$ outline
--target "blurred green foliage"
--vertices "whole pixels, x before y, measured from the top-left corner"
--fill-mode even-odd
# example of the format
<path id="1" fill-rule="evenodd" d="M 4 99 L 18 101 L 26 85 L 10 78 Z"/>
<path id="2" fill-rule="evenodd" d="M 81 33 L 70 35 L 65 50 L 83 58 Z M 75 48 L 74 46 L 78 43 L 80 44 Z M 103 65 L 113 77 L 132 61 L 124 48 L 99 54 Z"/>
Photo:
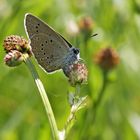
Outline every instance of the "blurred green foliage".
<path id="1" fill-rule="evenodd" d="M 81 96 L 88 95 L 88 103 L 87 107 L 79 112 L 76 117 L 77 121 L 69 135 L 68 140 L 127 140 L 135 140 L 140 139 L 140 85 L 140 56 L 140 4 L 139 0 L 70 0 L 29 0 L 0 0 L 0 81 L 0 140 L 47 140 L 51 139 L 51 134 L 44 107 L 32 77 L 25 64 L 19 66 L 14 68 L 9 68 L 4 64 L 3 60 L 5 53 L 2 46 L 4 38 L 9 35 L 14 34 L 27 37 L 24 28 L 24 17 L 25 13 L 31 13 L 39 17 L 46 22 L 71 42 L 76 47 L 80 48 L 81 56 L 87 64 L 89 72 L 89 79 L 88 84 L 81 87 Z M 63 127 L 69 114 L 70 108 L 67 99 L 67 94 L 69 90 L 72 90 L 69 85 L 67 79 L 61 71 L 51 74 L 46 74 L 37 64 L 33 59 L 40 77 L 43 82 L 49 97 L 56 119 L 60 131 Z M 102 47 L 105 47 L 109 45 L 112 46 L 119 52 L 120 58 L 120 63 L 117 68 L 110 72 L 109 76 L 110 82 L 107 86 L 105 92 L 102 102 L 98 108 L 95 124 L 91 121 L 94 111 L 91 107 L 92 102 L 97 98 L 99 92 L 102 87 L 102 82 L 103 78 L 100 68 L 94 64 L 93 59 L 97 51 Z M 83 40 L 84 34 L 80 32 L 78 33 L 73 30 L 74 23 L 77 23 L 83 16 L 87 16 L 93 18 L 94 25 L 92 33 L 98 33 L 98 36 L 88 39 L 86 43 L 84 39 Z M 87 115 L 91 116 L 87 119 Z"/>

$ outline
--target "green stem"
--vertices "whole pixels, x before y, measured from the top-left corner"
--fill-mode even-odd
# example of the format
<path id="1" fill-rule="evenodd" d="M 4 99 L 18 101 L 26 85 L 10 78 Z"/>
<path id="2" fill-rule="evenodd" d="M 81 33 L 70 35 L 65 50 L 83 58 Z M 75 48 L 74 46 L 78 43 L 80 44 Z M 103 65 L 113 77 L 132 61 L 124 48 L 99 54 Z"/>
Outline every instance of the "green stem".
<path id="1" fill-rule="evenodd" d="M 57 125 L 55 119 L 50 103 L 45 90 L 43 85 L 34 66 L 30 60 L 30 59 L 25 53 L 24 57 L 24 61 L 28 67 L 31 73 L 32 73 L 33 79 L 34 79 L 38 89 L 41 97 L 44 104 L 45 108 L 49 121 L 51 128 L 52 133 L 53 135 L 53 139 L 55 140 L 59 140 L 59 137 Z"/>
<path id="2" fill-rule="evenodd" d="M 97 99 L 93 104 L 93 105 L 92 109 L 94 110 L 93 121 L 94 123 L 96 118 L 98 108 L 102 100 L 104 95 L 105 89 L 107 86 L 107 76 L 108 72 L 107 71 L 103 71 L 103 83 L 102 88 L 99 93 L 99 95 Z"/>
<path id="3" fill-rule="evenodd" d="M 79 96 L 80 92 L 80 84 L 76 84 L 75 91 L 75 96 Z"/>
<path id="4" fill-rule="evenodd" d="M 82 131 L 80 135 L 80 137 L 84 139 L 88 139 L 89 136 L 85 138 L 85 133 L 88 128 L 90 125 L 95 123 L 96 116 L 97 114 L 98 108 L 103 98 L 103 96 L 105 92 L 105 90 L 107 86 L 108 82 L 107 83 L 107 78 L 108 72 L 107 71 L 103 71 L 103 84 L 101 89 L 99 93 L 99 95 L 97 99 L 92 105 L 89 109 L 90 110 L 86 111 L 85 116 L 85 123 L 86 121 L 84 128 L 80 131 Z M 91 114 L 91 112 L 93 112 L 94 110 L 94 114 Z"/>
<path id="5" fill-rule="evenodd" d="M 78 84 L 77 83 L 75 89 L 75 93 L 74 97 L 75 95 L 74 99 L 74 103 L 71 108 L 70 114 L 65 125 L 65 139 L 66 139 L 69 133 L 75 122 L 75 119 L 77 110 L 75 109 L 75 105 L 76 105 L 79 99 L 80 87 L 80 85 Z"/>
<path id="6" fill-rule="evenodd" d="M 66 139 L 70 131 L 74 124 L 75 120 L 75 112 L 73 112 L 71 111 L 69 116 L 65 125 L 65 129 L 64 127 L 65 131 L 65 139 Z"/>

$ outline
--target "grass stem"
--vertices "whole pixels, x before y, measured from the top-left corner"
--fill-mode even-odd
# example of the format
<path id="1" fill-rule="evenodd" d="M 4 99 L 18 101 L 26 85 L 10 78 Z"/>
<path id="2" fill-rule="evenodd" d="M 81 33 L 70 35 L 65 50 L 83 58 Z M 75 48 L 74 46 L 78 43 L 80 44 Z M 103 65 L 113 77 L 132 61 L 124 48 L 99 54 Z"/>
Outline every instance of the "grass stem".
<path id="1" fill-rule="evenodd" d="M 24 57 L 25 58 L 24 61 L 27 66 L 32 74 L 34 80 L 39 91 L 41 97 L 44 104 L 45 108 L 49 121 L 51 128 L 51 129 L 53 136 L 53 140 L 59 140 L 59 135 L 57 125 L 55 119 L 50 103 L 47 95 L 42 82 L 41 81 L 36 70 L 29 57 L 25 54 Z"/>

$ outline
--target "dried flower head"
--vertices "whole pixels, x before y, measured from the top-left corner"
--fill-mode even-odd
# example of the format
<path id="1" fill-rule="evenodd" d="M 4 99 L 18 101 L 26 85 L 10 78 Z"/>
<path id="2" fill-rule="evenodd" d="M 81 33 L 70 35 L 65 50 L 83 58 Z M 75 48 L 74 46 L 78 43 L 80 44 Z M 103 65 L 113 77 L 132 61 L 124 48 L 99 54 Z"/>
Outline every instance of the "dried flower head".
<path id="1" fill-rule="evenodd" d="M 12 50 L 6 54 L 4 58 L 4 60 L 5 64 L 11 67 L 17 66 L 18 65 L 22 63 L 24 59 L 22 53 L 16 50 Z"/>
<path id="2" fill-rule="evenodd" d="M 93 29 L 93 25 L 94 25 L 92 18 L 88 16 L 89 17 L 83 17 L 79 22 L 79 27 L 82 32 L 87 33 L 91 33 Z"/>
<path id="3" fill-rule="evenodd" d="M 97 54 L 95 58 L 95 63 L 99 65 L 102 69 L 106 71 L 110 70 L 116 66 L 119 62 L 119 56 L 115 49 L 109 47 L 107 48 L 102 48 Z"/>
<path id="4" fill-rule="evenodd" d="M 31 55 L 31 49 L 28 43 L 28 41 L 27 41 L 23 38 L 19 36 L 15 35 L 11 35 L 7 37 L 6 38 L 4 41 L 3 46 L 6 52 L 7 53 L 11 51 L 12 50 L 16 50 L 22 53 L 29 53 L 27 54 Z"/>
<path id="5" fill-rule="evenodd" d="M 63 69 L 63 70 L 65 74 L 69 79 L 69 81 L 72 86 L 76 86 L 76 84 L 82 84 L 87 82 L 88 72 L 87 68 L 83 62 L 84 61 L 78 60 L 80 61 L 76 61 L 74 64 L 70 65 Z"/>
<path id="6" fill-rule="evenodd" d="M 3 46 L 7 54 L 6 55 L 4 59 L 5 64 L 6 64 L 11 67 L 17 66 L 18 65 L 22 63 L 24 59 L 23 54 L 25 55 L 26 54 L 27 56 L 31 56 L 31 49 L 28 43 L 28 41 L 27 41 L 23 38 L 19 36 L 15 35 L 11 35 L 7 37 L 6 38 L 4 41 Z"/>

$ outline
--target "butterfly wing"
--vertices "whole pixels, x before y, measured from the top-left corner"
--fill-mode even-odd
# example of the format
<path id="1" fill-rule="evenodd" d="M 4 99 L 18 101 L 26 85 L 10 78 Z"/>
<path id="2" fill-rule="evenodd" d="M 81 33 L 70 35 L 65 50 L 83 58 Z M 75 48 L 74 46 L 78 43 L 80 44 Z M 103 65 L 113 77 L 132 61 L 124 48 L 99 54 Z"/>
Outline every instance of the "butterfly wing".
<path id="1" fill-rule="evenodd" d="M 57 41 L 58 40 L 53 40 L 51 43 L 50 39 L 51 40 L 49 36 L 46 34 L 40 34 L 42 33 L 34 35 L 31 39 L 31 42 L 32 50 L 36 59 L 41 66 L 48 72 L 51 72 L 56 70 L 61 69 L 62 64 L 63 60 L 62 52 L 61 52 L 55 49 L 60 45 Z M 51 50 L 50 48 L 51 46 Z M 63 55 L 65 55 L 64 53 Z"/>
<path id="2" fill-rule="evenodd" d="M 31 42 L 30 44 L 32 48 L 33 54 L 34 52 L 35 57 L 40 65 L 48 72 L 52 72 L 56 70 L 61 69 L 64 57 L 66 56 L 69 51 L 69 47 L 70 47 L 66 41 L 57 33 L 50 27 L 38 18 L 30 14 L 26 14 L 25 19 L 25 28 L 27 32 L 29 38 Z"/>

